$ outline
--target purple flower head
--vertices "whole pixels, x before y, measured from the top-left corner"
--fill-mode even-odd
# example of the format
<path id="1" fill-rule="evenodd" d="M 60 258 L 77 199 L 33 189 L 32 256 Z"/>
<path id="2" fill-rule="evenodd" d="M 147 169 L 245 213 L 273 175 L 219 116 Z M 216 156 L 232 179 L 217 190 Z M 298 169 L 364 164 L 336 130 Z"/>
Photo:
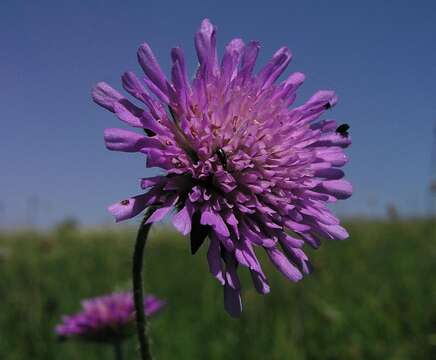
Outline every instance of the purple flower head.
<path id="1" fill-rule="evenodd" d="M 225 308 L 233 317 L 241 313 L 240 284 L 237 272 L 239 264 L 249 269 L 256 289 L 261 294 L 269 293 L 270 287 L 256 255 L 256 250 L 264 250 L 275 267 L 292 281 L 299 281 L 311 268 L 308 258 L 302 250 L 305 243 L 317 249 L 321 239 L 345 239 L 349 235 L 325 204 L 350 197 L 352 190 L 351 184 L 343 179 L 344 174 L 340 169 L 348 160 L 343 151 L 352 142 L 347 132 L 337 131 L 336 120 L 319 120 L 320 116 L 337 103 L 336 93 L 329 90 L 318 91 L 301 106 L 293 107 L 298 87 L 303 83 L 305 76 L 300 72 L 293 73 L 282 82 L 276 83 L 293 57 L 287 47 L 280 48 L 256 75 L 253 71 L 260 46 L 255 40 L 246 44 L 240 39 L 234 39 L 226 46 L 221 61 L 217 57 L 216 28 L 205 18 L 194 38 L 199 64 L 193 81 L 188 78 L 183 50 L 177 47 L 171 50 L 171 80 L 162 71 L 149 45 L 145 43 L 138 49 L 138 60 L 146 76 L 140 79 L 130 71 L 122 75 L 122 85 L 129 94 L 145 105 L 145 109 L 139 107 L 105 83 L 99 83 L 93 91 L 93 100 L 113 113 L 124 123 L 143 130 L 146 134 L 119 129 L 106 129 L 105 134 L 106 147 L 112 150 L 145 154 L 147 167 L 158 167 L 164 170 L 164 175 L 141 179 L 141 187 L 147 192 L 112 205 L 109 209 L 117 221 L 132 218 L 148 207 L 155 209 L 148 223 L 162 220 L 174 208 L 176 212 L 171 222 L 182 233 L 190 236 L 192 254 L 208 239 L 207 258 L 211 272 L 224 287 Z"/>
<path id="2" fill-rule="evenodd" d="M 131 292 L 120 292 L 111 294 L 82 301 L 82 311 L 73 315 L 63 317 L 62 323 L 57 326 L 55 330 L 58 336 L 63 339 L 72 338 L 89 341 L 112 343 L 122 340 L 134 333 L 135 312 L 134 307 L 133 297 Z M 151 316 L 161 309 L 165 303 L 154 296 L 150 295 L 144 299 L 144 311 L 147 316 Z"/>

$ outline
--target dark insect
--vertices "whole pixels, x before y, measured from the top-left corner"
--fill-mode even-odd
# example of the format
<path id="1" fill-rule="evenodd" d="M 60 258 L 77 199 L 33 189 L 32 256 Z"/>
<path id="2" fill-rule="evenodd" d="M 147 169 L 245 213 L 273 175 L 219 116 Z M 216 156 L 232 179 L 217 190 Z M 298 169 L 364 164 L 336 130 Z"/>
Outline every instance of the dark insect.
<path id="1" fill-rule="evenodd" d="M 216 152 L 217 155 L 219 160 L 225 169 L 227 169 L 227 158 L 226 154 L 222 148 L 218 148 Z"/>
<path id="2" fill-rule="evenodd" d="M 332 107 L 330 103 L 331 102 L 327 102 L 324 106 L 324 109 L 328 110 L 329 109 Z"/>
<path id="3" fill-rule="evenodd" d="M 336 132 L 337 133 L 344 137 L 348 137 L 349 135 L 348 131 L 350 128 L 350 126 L 348 124 L 344 123 L 337 127 Z"/>

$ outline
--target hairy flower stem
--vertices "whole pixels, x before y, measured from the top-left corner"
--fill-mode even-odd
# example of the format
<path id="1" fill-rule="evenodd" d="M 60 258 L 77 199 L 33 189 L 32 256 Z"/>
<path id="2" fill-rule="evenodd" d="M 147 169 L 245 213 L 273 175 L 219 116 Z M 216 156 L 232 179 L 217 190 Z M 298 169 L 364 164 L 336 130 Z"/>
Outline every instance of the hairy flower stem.
<path id="1" fill-rule="evenodd" d="M 149 231 L 151 227 L 151 224 L 146 224 L 147 219 L 150 217 L 154 210 L 155 209 L 149 209 L 145 215 L 138 230 L 134 252 L 133 259 L 133 290 L 136 315 L 137 334 L 140 347 L 141 360 L 152 360 L 152 357 L 150 349 L 150 345 L 147 332 L 147 325 L 144 309 L 144 307 L 143 276 L 142 278 L 144 251 L 146 242 Z"/>
<path id="2" fill-rule="evenodd" d="M 114 348 L 115 360 L 123 360 L 122 343 L 121 341 L 116 341 L 114 344 Z"/>

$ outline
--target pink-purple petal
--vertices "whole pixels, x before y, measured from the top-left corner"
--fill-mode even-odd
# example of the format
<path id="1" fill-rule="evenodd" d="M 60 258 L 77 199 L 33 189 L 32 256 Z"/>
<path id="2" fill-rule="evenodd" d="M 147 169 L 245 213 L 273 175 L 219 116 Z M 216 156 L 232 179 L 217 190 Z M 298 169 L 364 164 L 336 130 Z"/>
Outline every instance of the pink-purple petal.
<path id="1" fill-rule="evenodd" d="M 210 238 L 210 242 L 209 247 L 207 253 L 207 258 L 209 266 L 209 269 L 212 275 L 223 285 L 225 284 L 224 275 L 223 275 L 219 241 L 213 234 Z"/>
<path id="2" fill-rule="evenodd" d="M 165 75 L 161 69 L 159 64 L 155 56 L 150 47 L 147 43 L 143 43 L 138 50 L 138 60 L 144 72 L 154 85 L 162 92 L 167 95 L 167 81 Z"/>
<path id="3" fill-rule="evenodd" d="M 352 187 L 351 183 L 345 180 L 341 179 L 342 180 L 328 180 L 324 181 L 319 185 L 318 190 L 322 191 L 339 199 L 345 199 L 351 196 L 352 194 Z"/>
<path id="4" fill-rule="evenodd" d="M 267 253 L 271 261 L 276 267 L 284 276 L 290 280 L 295 282 L 301 280 L 303 276 L 299 269 L 289 261 L 287 257 L 283 253 L 278 250 L 273 248 L 274 249 L 267 249 Z"/>
<path id="5" fill-rule="evenodd" d="M 218 214 L 214 212 L 209 208 L 209 209 L 204 210 L 201 215 L 201 221 L 200 219 L 201 224 L 205 225 L 209 225 L 212 226 L 215 231 L 219 234 L 226 237 L 230 236 L 229 230 L 228 229 L 221 216 Z"/>
<path id="6" fill-rule="evenodd" d="M 160 144 L 157 140 L 149 138 L 143 135 L 133 132 L 126 130 L 114 128 L 109 128 L 105 130 L 104 135 L 105 142 L 108 149 L 113 151 L 134 152 L 138 152 L 146 148 L 159 148 Z"/>
<path id="7" fill-rule="evenodd" d="M 147 194 L 142 194 L 122 201 L 111 205 L 108 209 L 111 214 L 115 217 L 116 222 L 122 221 L 133 217 L 137 215 L 143 211 L 147 206 L 147 201 L 148 197 Z"/>
<path id="8" fill-rule="evenodd" d="M 161 221 L 173 208 L 175 201 L 171 201 L 173 202 L 169 202 L 168 201 L 169 205 L 163 206 L 155 210 L 152 214 L 147 220 L 146 223 L 148 224 Z"/>
<path id="9" fill-rule="evenodd" d="M 92 97 L 94 102 L 112 112 L 114 112 L 114 104 L 123 98 L 121 94 L 112 88 L 111 86 L 104 82 L 99 82 L 96 86 L 92 91 Z"/>
<path id="10" fill-rule="evenodd" d="M 192 222 L 191 224 L 192 213 L 192 207 L 188 202 L 178 213 L 173 216 L 172 222 L 176 229 L 182 233 L 184 235 L 188 235 L 191 231 Z"/>
<path id="11" fill-rule="evenodd" d="M 226 283 L 224 287 L 224 305 L 225 309 L 229 315 L 235 318 L 239 318 L 242 312 L 242 303 L 240 294 L 240 290 L 237 290 L 230 286 Z"/>

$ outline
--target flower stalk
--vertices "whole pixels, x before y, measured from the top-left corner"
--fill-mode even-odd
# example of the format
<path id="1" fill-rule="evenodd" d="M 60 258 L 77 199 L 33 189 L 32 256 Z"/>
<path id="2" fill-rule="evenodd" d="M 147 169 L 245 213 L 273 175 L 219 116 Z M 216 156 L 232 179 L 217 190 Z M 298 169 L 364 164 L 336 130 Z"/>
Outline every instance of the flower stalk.
<path id="1" fill-rule="evenodd" d="M 116 341 L 114 344 L 114 355 L 115 360 L 123 360 L 122 342 L 120 341 Z"/>
<path id="2" fill-rule="evenodd" d="M 133 292 L 135 308 L 136 320 L 137 335 L 140 346 L 141 360 L 152 360 L 150 345 L 148 334 L 147 322 L 144 310 L 144 301 L 143 280 L 144 252 L 148 234 L 152 224 L 147 224 L 147 220 L 153 214 L 153 209 L 149 209 L 143 219 L 138 230 L 133 257 L 133 267 L 132 271 L 133 287 Z"/>

